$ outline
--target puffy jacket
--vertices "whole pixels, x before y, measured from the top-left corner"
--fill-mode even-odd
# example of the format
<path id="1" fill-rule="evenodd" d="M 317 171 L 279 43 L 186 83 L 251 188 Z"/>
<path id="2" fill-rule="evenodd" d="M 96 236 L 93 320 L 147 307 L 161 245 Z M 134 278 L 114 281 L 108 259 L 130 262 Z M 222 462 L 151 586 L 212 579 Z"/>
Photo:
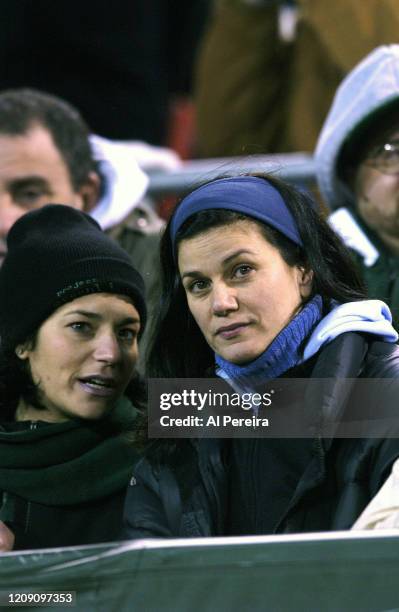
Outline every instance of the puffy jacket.
<path id="1" fill-rule="evenodd" d="M 357 333 L 344 333 L 322 349 L 317 355 L 310 377 L 316 384 L 309 385 L 305 413 L 315 431 L 310 458 L 293 490 L 293 494 L 271 532 L 281 533 L 347 529 L 351 526 L 388 477 L 393 463 L 399 455 L 399 439 L 394 438 L 396 426 L 399 434 L 399 348 L 395 345 L 372 340 L 370 336 Z M 124 534 L 126 538 L 161 537 L 199 537 L 227 535 L 226 520 L 229 502 L 228 489 L 228 454 L 229 440 L 202 439 L 197 441 L 185 440 L 178 443 L 175 450 L 158 459 L 162 443 L 157 442 L 145 458 L 137 464 L 128 489 L 124 515 L 125 529 Z M 377 420 L 379 437 L 348 438 L 331 435 L 327 438 L 322 435 L 327 425 L 335 422 L 337 428 L 345 421 L 368 419 L 382 415 L 382 400 L 385 420 Z M 356 381 L 365 378 L 386 379 L 379 385 L 372 385 L 364 397 L 364 387 Z M 360 414 L 366 403 L 371 412 Z"/>

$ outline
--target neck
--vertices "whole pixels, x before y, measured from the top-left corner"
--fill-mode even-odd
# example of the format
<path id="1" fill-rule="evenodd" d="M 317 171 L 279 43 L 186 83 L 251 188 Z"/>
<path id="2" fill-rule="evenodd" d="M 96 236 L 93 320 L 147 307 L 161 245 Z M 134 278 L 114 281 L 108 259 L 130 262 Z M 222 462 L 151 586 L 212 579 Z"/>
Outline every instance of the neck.
<path id="1" fill-rule="evenodd" d="M 384 232 L 379 232 L 379 237 L 384 244 L 391 252 L 393 254 L 397 256 L 399 255 L 399 236 L 395 236 Z"/>
<path id="2" fill-rule="evenodd" d="M 15 414 L 15 421 L 40 421 L 52 423 L 68 420 L 52 413 L 46 408 L 44 407 L 41 409 L 35 407 L 29 404 L 22 398 L 19 401 Z"/>

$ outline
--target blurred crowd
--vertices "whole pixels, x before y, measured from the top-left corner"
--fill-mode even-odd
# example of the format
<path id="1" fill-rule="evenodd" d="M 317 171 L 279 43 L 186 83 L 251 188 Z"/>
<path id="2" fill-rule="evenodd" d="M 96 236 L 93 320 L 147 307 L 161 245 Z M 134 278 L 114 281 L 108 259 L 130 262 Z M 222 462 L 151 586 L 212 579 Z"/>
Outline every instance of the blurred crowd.
<path id="1" fill-rule="evenodd" d="M 216 3 L 204 35 L 196 69 L 195 92 L 198 117 L 198 152 L 203 156 L 237 155 L 268 152 L 312 151 L 338 85 L 344 77 L 366 54 L 379 45 L 398 42 L 398 10 L 394 0 L 366 0 L 362 2 L 339 0 L 332 2 L 325 0 L 220 0 Z"/>

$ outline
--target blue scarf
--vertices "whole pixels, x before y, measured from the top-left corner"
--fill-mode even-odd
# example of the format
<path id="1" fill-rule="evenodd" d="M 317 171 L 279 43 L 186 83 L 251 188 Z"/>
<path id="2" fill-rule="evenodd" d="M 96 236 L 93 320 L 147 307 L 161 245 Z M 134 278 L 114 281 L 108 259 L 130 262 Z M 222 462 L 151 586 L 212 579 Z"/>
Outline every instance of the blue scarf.
<path id="1" fill-rule="evenodd" d="M 303 357 L 303 343 L 322 318 L 322 299 L 320 295 L 316 295 L 292 320 L 276 337 L 260 356 L 250 363 L 243 366 L 234 364 L 225 360 L 219 355 L 214 355 L 218 367 L 216 374 L 222 378 L 228 379 L 242 390 L 250 390 L 260 384 L 266 379 L 276 378 L 301 362 Z"/>

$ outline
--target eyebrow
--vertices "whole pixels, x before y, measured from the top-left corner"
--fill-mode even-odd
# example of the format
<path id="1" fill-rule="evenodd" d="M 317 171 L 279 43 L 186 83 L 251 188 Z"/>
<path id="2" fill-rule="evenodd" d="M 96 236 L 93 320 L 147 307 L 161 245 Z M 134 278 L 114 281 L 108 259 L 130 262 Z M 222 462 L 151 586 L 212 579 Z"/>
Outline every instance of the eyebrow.
<path id="1" fill-rule="evenodd" d="M 92 311 L 79 310 L 70 311 L 66 313 L 65 312 L 65 316 L 83 316 L 93 320 L 101 320 L 102 316 L 99 314 Z M 120 321 L 118 325 L 136 324 L 140 324 L 140 319 L 136 317 L 126 317 Z"/>
<path id="2" fill-rule="evenodd" d="M 11 179 L 7 184 L 8 188 L 14 189 L 17 188 L 22 188 L 33 185 L 49 188 L 48 181 L 44 178 L 38 175 L 32 175 L 28 176 L 25 176 L 21 178 Z"/>
<path id="3" fill-rule="evenodd" d="M 226 265 L 236 258 L 241 255 L 246 254 L 254 255 L 254 252 L 250 250 L 246 249 L 241 249 L 236 251 L 227 257 L 223 260 L 221 261 L 222 265 Z M 193 271 L 188 271 L 184 273 L 181 277 L 182 281 L 185 277 L 194 277 L 194 278 L 203 276 L 203 275 L 200 271 L 196 270 L 191 270 Z"/>

